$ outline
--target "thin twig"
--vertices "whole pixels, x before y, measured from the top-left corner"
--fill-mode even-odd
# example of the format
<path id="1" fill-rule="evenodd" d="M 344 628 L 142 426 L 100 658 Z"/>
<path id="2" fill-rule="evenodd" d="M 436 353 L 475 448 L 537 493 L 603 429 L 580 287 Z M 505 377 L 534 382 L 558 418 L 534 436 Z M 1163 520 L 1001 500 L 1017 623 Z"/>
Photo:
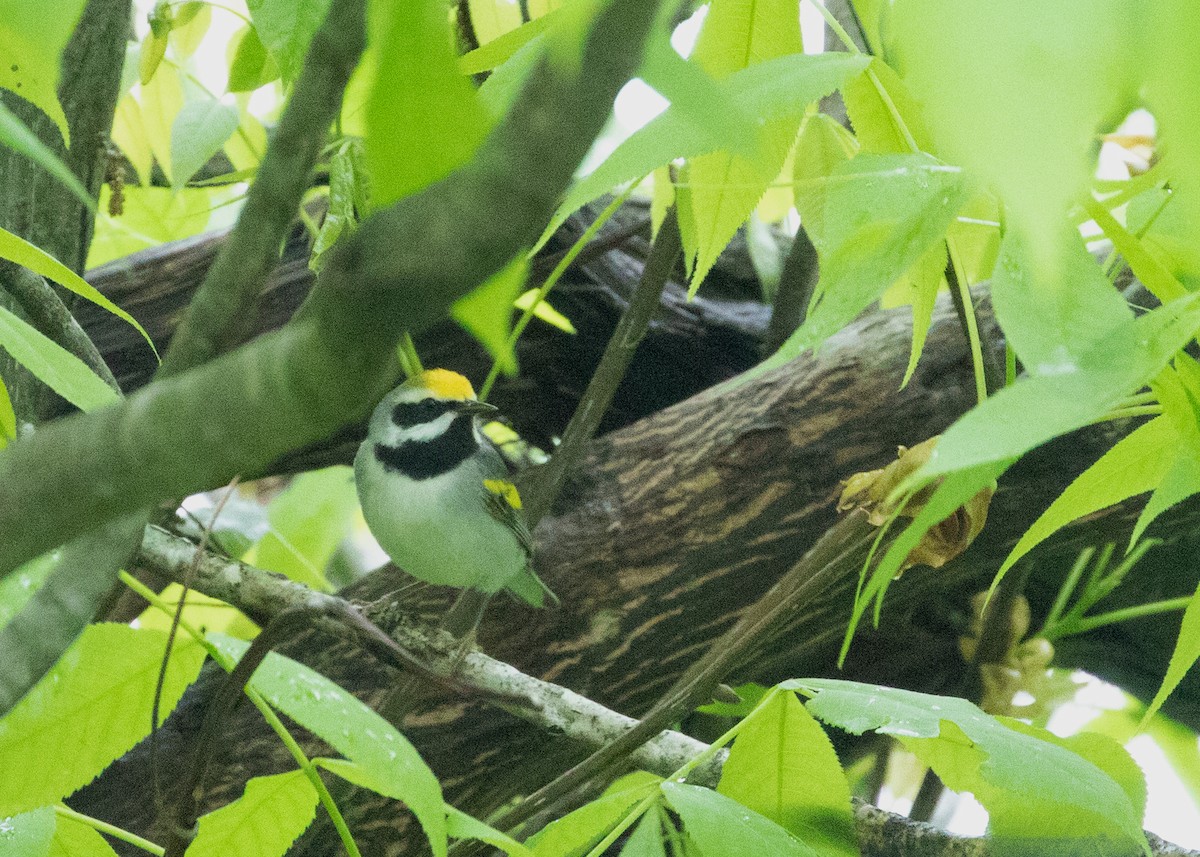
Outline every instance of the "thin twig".
<path id="1" fill-rule="evenodd" d="M 526 500 L 526 513 L 531 529 L 546 514 L 560 491 L 566 472 L 580 457 L 587 443 L 594 435 L 617 390 L 660 302 L 663 290 L 682 251 L 679 228 L 676 215 L 672 212 L 665 218 L 652 247 L 641 277 L 627 307 L 610 338 L 605 350 L 550 462 L 537 471 L 535 483 Z"/>

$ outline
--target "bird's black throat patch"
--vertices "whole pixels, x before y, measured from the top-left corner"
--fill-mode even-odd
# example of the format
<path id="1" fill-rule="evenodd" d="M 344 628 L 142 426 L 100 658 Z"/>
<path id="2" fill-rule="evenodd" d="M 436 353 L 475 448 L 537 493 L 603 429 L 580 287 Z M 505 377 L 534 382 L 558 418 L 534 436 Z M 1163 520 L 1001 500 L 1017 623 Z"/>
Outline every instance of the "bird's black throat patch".
<path id="1" fill-rule="evenodd" d="M 398 472 L 418 481 L 434 477 L 450 471 L 475 453 L 480 448 L 474 432 L 473 417 L 465 415 L 454 419 L 444 433 L 428 440 L 408 441 L 394 445 L 377 443 L 374 447 L 374 455 L 386 470 Z"/>

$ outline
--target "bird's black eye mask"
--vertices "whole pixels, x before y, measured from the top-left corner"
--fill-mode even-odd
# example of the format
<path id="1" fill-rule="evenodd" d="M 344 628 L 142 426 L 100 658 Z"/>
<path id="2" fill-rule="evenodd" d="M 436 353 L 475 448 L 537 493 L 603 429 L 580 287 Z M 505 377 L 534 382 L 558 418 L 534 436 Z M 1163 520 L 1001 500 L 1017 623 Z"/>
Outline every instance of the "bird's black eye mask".
<path id="1" fill-rule="evenodd" d="M 402 429 L 409 428 L 432 421 L 445 414 L 455 410 L 457 402 L 450 400 L 443 400 L 431 398 L 427 398 L 416 402 L 401 402 L 394 406 L 391 417 L 393 424 Z"/>

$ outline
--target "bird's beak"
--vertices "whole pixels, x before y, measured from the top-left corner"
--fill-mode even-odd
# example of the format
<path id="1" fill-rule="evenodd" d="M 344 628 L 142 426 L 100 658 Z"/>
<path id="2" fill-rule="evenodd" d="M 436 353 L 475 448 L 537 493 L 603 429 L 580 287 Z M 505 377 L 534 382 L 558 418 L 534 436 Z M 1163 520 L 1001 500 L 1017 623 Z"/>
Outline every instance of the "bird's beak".
<path id="1" fill-rule="evenodd" d="M 482 417 L 493 416 L 499 412 L 498 408 L 488 403 L 476 400 L 463 400 L 455 406 L 456 413 Z"/>

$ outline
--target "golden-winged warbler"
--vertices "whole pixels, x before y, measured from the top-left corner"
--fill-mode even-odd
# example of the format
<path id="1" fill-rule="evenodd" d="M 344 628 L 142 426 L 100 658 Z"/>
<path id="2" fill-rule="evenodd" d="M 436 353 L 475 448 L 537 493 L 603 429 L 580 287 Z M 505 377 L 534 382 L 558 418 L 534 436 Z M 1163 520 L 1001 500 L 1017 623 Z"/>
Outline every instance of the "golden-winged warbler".
<path id="1" fill-rule="evenodd" d="M 355 460 L 356 485 L 365 519 L 374 537 L 396 565 L 414 577 L 430 583 L 472 589 L 490 595 L 506 588 L 534 606 L 542 606 L 549 591 L 530 567 L 532 541 L 523 516 L 517 488 L 508 481 L 507 468 L 499 452 L 482 433 L 477 418 L 497 412 L 494 406 L 478 401 L 469 380 L 456 372 L 431 368 L 417 374 L 386 395 L 375 410 Z"/>

